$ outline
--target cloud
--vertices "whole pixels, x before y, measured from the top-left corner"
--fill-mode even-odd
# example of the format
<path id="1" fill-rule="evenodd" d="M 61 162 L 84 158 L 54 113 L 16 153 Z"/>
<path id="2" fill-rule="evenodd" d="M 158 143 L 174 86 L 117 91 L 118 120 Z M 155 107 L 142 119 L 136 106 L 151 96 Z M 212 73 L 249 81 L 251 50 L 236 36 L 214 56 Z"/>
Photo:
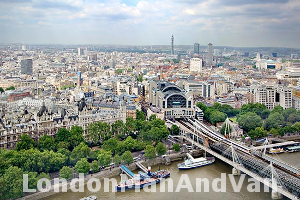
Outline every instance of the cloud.
<path id="1" fill-rule="evenodd" d="M 288 44 L 299 45 L 300 41 L 290 42 L 296 38 L 296 33 L 300 31 L 300 0 L 294 0 L 200 0 L 166 0 L 162 1 L 150 0 L 18 0 L 5 1 L 0 0 L 0 26 L 5 24 L 0 35 L 0 40 L 32 41 L 27 35 L 19 35 L 8 37 L 13 31 L 17 32 L 31 30 L 30 36 L 34 37 L 35 32 L 45 36 L 49 40 L 53 39 L 53 43 L 61 42 L 74 43 L 73 39 L 83 42 L 87 41 L 101 43 L 113 43 L 117 42 L 129 44 L 136 44 L 169 43 L 169 37 L 173 33 L 178 43 L 187 44 L 196 41 L 203 43 L 213 42 L 222 45 L 230 45 L 232 41 L 239 41 L 241 46 L 249 46 L 265 44 L 270 45 L 282 44 L 282 39 Z M 279 37 L 275 32 L 285 32 L 285 37 Z M 258 39 L 251 41 L 247 39 L 248 34 Z M 86 35 L 90 36 L 84 39 L 80 38 L 76 39 L 78 35 Z M 271 43 L 263 38 L 269 37 L 275 40 Z M 49 31 L 56 33 L 56 37 L 50 36 Z M 75 37 L 67 37 L 71 34 Z"/>

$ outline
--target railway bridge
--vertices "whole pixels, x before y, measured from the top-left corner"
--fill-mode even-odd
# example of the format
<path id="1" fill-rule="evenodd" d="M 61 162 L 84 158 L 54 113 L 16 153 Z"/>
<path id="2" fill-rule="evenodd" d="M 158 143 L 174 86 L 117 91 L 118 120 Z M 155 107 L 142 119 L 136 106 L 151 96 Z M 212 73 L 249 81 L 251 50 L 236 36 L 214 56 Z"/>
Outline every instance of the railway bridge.
<path id="1" fill-rule="evenodd" d="M 283 196 L 292 199 L 299 199 L 300 195 L 300 177 L 299 179 L 300 170 L 283 162 L 276 160 L 271 157 L 264 154 L 264 152 L 259 150 L 248 147 L 239 142 L 228 139 L 219 133 L 213 130 L 202 122 L 195 119 L 178 119 L 174 122 L 167 120 L 167 123 L 171 124 L 175 124 L 181 129 L 181 137 L 204 150 L 210 154 L 233 167 L 233 174 L 238 175 L 242 172 L 254 178 L 272 189 L 272 193 L 271 194 L 273 199 L 279 199 Z"/>

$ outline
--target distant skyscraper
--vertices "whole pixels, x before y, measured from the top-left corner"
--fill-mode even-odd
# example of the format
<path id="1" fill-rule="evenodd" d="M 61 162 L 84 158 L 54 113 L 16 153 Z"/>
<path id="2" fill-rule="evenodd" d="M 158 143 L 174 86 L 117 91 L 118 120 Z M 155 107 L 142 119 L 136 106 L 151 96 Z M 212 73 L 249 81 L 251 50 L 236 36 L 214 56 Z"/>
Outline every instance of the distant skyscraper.
<path id="1" fill-rule="evenodd" d="M 26 49 L 26 45 L 22 45 L 22 50 L 25 51 Z"/>
<path id="2" fill-rule="evenodd" d="M 202 71 L 202 59 L 198 58 L 193 58 L 191 59 L 190 60 L 190 72 L 198 72 Z"/>
<path id="3" fill-rule="evenodd" d="M 210 65 L 211 66 L 213 62 L 213 46 L 210 42 L 208 45 L 208 52 L 207 61 L 208 65 Z"/>
<path id="4" fill-rule="evenodd" d="M 220 53 L 219 54 L 219 49 L 214 49 L 214 51 L 213 55 L 216 57 L 218 57 Z"/>
<path id="5" fill-rule="evenodd" d="M 194 52 L 195 54 L 199 54 L 200 52 L 200 44 L 199 43 L 195 43 L 194 46 Z"/>
<path id="6" fill-rule="evenodd" d="M 277 53 L 272 53 L 272 57 L 276 58 L 277 57 Z"/>
<path id="7" fill-rule="evenodd" d="M 171 53 L 172 55 L 175 54 L 174 49 L 174 37 L 172 34 L 171 41 Z"/>
<path id="8" fill-rule="evenodd" d="M 79 88 L 82 84 L 81 71 L 78 71 L 77 74 L 77 85 Z"/>
<path id="9" fill-rule="evenodd" d="M 78 50 L 78 56 L 83 56 L 84 54 L 84 49 L 79 47 Z"/>
<path id="10" fill-rule="evenodd" d="M 256 60 L 261 60 L 262 55 L 259 53 L 257 53 Z"/>
<path id="11" fill-rule="evenodd" d="M 33 63 L 32 59 L 24 59 L 26 60 L 21 60 L 21 74 L 23 74 L 32 75 L 33 71 Z"/>

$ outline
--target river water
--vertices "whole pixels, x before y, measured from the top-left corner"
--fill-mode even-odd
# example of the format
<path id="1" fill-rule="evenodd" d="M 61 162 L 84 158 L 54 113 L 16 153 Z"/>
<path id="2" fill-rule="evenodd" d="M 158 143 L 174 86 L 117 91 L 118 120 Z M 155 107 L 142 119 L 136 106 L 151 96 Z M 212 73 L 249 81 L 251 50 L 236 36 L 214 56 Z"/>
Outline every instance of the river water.
<path id="1" fill-rule="evenodd" d="M 250 192 L 246 189 L 249 185 L 248 178 L 247 175 L 240 192 L 234 192 L 232 185 L 227 174 L 231 174 L 232 167 L 217 159 L 214 164 L 190 170 L 179 171 L 176 165 L 182 161 L 174 162 L 169 166 L 164 166 L 164 165 L 152 167 L 152 170 L 157 170 L 159 166 L 162 169 L 166 169 L 170 170 L 173 183 L 173 192 L 160 192 L 160 184 L 154 186 L 157 192 L 146 192 L 142 190 L 140 192 L 136 192 L 133 190 L 129 190 L 125 192 L 120 192 L 116 193 L 112 192 L 104 192 L 103 185 L 103 180 L 101 183 L 101 188 L 99 192 L 95 193 L 89 192 L 85 186 L 85 192 L 81 193 L 75 193 L 69 190 L 67 193 L 60 193 L 43 199 L 46 200 L 66 200 L 71 199 L 77 200 L 86 196 L 93 195 L 100 199 L 137 200 L 173 199 L 171 200 L 184 199 L 189 200 L 193 199 L 214 200 L 218 199 L 227 200 L 251 200 L 270 200 L 271 196 L 270 192 L 263 192 L 263 184 L 260 185 L 261 192 Z M 214 192 L 212 189 L 212 183 L 215 178 L 221 178 L 221 173 L 226 173 L 226 192 Z M 290 164 L 299 167 L 300 159 L 299 160 L 300 152 L 296 153 L 285 153 L 275 157 L 289 163 Z M 194 192 L 190 192 L 186 189 L 181 189 L 180 192 L 175 192 L 182 174 L 187 174 L 193 188 Z M 207 178 L 209 181 L 209 192 L 203 192 L 203 185 L 202 188 L 202 192 L 196 192 L 196 178 Z M 237 184 L 241 176 L 235 176 L 234 178 Z M 116 176 L 117 181 L 120 182 L 120 176 Z M 166 185 L 166 191 L 168 188 L 166 183 Z"/>

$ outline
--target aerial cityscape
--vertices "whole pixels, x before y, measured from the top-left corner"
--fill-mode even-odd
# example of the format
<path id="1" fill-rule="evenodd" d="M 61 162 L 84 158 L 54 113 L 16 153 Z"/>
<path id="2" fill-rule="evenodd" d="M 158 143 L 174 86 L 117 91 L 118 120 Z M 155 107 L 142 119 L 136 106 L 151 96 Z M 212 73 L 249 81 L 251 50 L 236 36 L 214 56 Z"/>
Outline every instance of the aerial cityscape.
<path id="1" fill-rule="evenodd" d="M 300 25 L 300 2 L 296 0 L 250 1 L 215 0 L 193 1 L 169 0 L 163 1 L 115 0 L 111 1 L 89 0 L 42 0 L 0 1 L 0 199 L 42 199 L 46 200 L 79 199 L 84 200 L 107 199 L 220 199 L 300 199 Z"/>

